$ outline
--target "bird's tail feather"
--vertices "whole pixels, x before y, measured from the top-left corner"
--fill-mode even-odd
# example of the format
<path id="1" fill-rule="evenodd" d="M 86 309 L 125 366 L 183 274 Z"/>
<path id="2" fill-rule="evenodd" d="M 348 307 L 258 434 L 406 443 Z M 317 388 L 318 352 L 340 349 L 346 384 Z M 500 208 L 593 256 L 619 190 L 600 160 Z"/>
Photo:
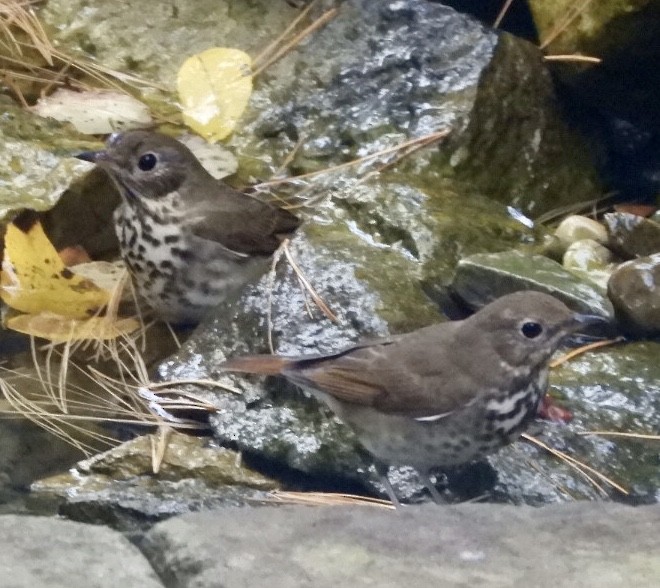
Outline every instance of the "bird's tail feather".
<path id="1" fill-rule="evenodd" d="M 294 361 L 293 359 L 269 355 L 255 355 L 251 356 L 236 357 L 229 359 L 220 366 L 223 370 L 249 373 L 265 375 L 278 375 L 287 367 L 291 365 Z"/>

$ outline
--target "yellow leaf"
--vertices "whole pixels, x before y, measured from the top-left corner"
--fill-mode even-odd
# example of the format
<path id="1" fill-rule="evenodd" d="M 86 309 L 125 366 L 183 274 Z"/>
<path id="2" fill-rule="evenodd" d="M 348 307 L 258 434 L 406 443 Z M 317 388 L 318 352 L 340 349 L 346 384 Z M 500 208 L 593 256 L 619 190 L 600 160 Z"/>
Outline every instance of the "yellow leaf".
<path id="1" fill-rule="evenodd" d="M 227 137 L 234 129 L 247 104 L 252 91 L 251 58 L 244 52 L 231 48 L 212 48 L 191 57 L 184 62 L 178 73 L 177 86 L 185 124 L 209 141 L 214 142 Z"/>
<path id="2" fill-rule="evenodd" d="M 76 319 L 46 312 L 33 315 L 23 314 L 9 318 L 6 322 L 6 327 L 12 330 L 50 340 L 55 343 L 71 342 L 82 340 L 109 340 L 135 331 L 141 326 L 138 320 L 130 318 L 111 321 L 105 317 L 94 317 L 86 319 Z"/>
<path id="3" fill-rule="evenodd" d="M 22 312 L 37 314 L 45 311 L 72 318 L 88 318 L 108 303 L 111 292 L 100 288 L 91 281 L 75 274 L 64 265 L 57 252 L 44 233 L 41 225 L 37 221 L 25 232 L 13 223 L 8 225 L 5 237 L 5 248 L 0 281 L 0 296 L 7 305 Z"/>

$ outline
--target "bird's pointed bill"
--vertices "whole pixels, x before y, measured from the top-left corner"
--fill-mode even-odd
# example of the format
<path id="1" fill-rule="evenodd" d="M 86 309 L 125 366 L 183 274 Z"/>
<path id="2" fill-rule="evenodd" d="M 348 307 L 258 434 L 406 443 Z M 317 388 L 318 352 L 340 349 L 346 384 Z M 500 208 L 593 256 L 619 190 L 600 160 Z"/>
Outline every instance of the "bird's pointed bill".
<path id="1" fill-rule="evenodd" d="M 105 150 L 101 150 L 97 151 L 86 151 L 80 153 L 73 156 L 81 160 L 86 161 L 93 163 L 97 163 L 100 159 L 101 160 L 105 159 L 107 154 Z"/>

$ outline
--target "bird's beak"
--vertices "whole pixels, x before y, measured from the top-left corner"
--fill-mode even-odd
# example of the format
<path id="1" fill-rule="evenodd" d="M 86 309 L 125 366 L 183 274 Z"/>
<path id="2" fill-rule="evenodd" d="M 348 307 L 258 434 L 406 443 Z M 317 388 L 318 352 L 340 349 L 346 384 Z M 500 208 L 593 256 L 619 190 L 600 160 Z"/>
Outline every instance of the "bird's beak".
<path id="1" fill-rule="evenodd" d="M 575 313 L 573 319 L 578 326 L 606 325 L 610 324 L 610 320 L 608 318 L 598 315 L 587 314 Z"/>
<path id="2" fill-rule="evenodd" d="M 571 324 L 573 332 L 582 333 L 586 330 L 589 331 L 591 327 L 596 327 L 595 331 L 599 333 L 605 333 L 611 330 L 612 326 L 612 320 L 600 315 L 576 313 L 572 316 Z"/>
<path id="3" fill-rule="evenodd" d="M 97 163 L 108 159 L 107 153 L 104 149 L 99 151 L 88 151 L 77 154 L 73 157 L 79 158 L 78 159 L 94 163 Z"/>

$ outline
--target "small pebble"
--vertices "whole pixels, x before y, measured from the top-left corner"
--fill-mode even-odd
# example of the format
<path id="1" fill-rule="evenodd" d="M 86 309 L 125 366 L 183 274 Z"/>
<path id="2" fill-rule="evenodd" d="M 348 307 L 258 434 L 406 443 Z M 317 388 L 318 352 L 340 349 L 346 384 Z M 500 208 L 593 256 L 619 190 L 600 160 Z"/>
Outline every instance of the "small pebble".
<path id="1" fill-rule="evenodd" d="M 575 242 L 568 247 L 563 257 L 563 266 L 568 269 L 578 269 L 582 270 L 601 269 L 605 267 L 612 259 L 612 255 L 611 251 L 599 243 L 591 239 L 584 239 Z"/>
<path id="2" fill-rule="evenodd" d="M 606 228 L 598 222 L 592 219 L 583 216 L 573 215 L 564 219 L 556 229 L 555 234 L 563 244 L 567 247 L 579 240 L 590 239 L 599 243 L 603 244 L 607 243 L 608 237 Z"/>

